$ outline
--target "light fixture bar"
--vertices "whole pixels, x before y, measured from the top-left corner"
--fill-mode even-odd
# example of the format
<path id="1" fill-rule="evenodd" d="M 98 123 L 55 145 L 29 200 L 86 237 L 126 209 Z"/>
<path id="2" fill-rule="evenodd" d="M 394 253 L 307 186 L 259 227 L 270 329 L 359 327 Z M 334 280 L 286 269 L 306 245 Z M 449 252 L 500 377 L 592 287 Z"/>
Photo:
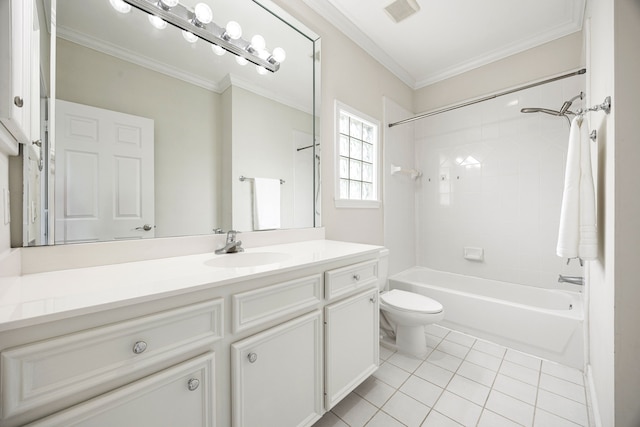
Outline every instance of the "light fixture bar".
<path id="1" fill-rule="evenodd" d="M 235 39 L 225 36 L 226 30 L 213 22 L 204 24 L 202 23 L 195 24 L 195 13 L 186 7 L 179 3 L 171 8 L 163 8 L 160 0 L 123 0 L 128 4 L 151 15 L 157 16 L 176 27 L 189 32 L 236 55 L 244 58 L 254 64 L 272 72 L 278 71 L 280 63 L 274 60 L 272 56 L 266 59 L 253 54 L 248 49 L 251 43 L 241 38 Z"/>

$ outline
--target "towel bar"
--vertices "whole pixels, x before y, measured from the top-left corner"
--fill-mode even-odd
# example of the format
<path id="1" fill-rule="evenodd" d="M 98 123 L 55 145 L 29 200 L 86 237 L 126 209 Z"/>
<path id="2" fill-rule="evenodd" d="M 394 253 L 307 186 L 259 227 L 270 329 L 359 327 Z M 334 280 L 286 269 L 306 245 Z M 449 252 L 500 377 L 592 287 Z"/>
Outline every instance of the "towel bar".
<path id="1" fill-rule="evenodd" d="M 243 182 L 247 180 L 249 181 L 253 181 L 255 179 L 251 177 L 246 177 L 241 175 L 239 178 L 240 181 Z M 285 180 L 281 179 L 279 179 L 281 185 L 285 183 Z"/>

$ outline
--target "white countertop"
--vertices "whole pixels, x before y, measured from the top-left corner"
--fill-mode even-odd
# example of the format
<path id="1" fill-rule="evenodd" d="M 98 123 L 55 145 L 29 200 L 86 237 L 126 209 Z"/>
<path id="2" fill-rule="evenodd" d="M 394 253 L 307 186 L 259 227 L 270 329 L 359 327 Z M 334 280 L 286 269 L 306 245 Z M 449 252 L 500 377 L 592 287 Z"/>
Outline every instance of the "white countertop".
<path id="1" fill-rule="evenodd" d="M 56 271 L 0 278 L 0 331 L 38 324 L 82 314 L 105 310 L 229 284 L 242 279 L 252 279 L 336 260 L 345 257 L 376 253 L 382 248 L 378 246 L 323 240 L 314 240 L 295 243 L 258 247 L 246 249 L 244 253 L 281 253 L 285 260 L 264 265 L 236 268 L 211 267 L 206 262 L 218 257 L 233 257 L 237 254 L 217 255 L 209 253 L 101 266 Z"/>

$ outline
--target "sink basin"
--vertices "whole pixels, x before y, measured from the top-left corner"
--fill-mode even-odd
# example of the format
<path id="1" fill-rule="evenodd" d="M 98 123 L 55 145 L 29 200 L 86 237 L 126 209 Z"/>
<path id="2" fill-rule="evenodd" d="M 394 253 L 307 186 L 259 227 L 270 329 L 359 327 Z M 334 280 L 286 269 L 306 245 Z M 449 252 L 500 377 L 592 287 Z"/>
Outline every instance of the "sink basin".
<path id="1" fill-rule="evenodd" d="M 239 253 L 217 255 L 216 257 L 205 262 L 205 264 L 212 267 L 227 268 L 232 268 L 251 267 L 277 263 L 282 262 L 290 258 L 290 255 L 285 253 L 267 252 L 241 252 Z"/>

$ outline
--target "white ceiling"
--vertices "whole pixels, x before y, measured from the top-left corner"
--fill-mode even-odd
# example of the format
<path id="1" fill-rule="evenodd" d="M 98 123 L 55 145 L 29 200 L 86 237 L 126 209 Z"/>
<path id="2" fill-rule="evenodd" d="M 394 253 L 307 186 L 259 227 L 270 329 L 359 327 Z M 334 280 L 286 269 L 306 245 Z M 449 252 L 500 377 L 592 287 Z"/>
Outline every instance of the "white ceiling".
<path id="1" fill-rule="evenodd" d="M 586 0 L 417 0 L 421 10 L 398 24 L 392 21 L 383 9 L 395 0 L 302 0 L 309 6 L 333 24 L 412 88 L 416 89 L 581 30 Z"/>

